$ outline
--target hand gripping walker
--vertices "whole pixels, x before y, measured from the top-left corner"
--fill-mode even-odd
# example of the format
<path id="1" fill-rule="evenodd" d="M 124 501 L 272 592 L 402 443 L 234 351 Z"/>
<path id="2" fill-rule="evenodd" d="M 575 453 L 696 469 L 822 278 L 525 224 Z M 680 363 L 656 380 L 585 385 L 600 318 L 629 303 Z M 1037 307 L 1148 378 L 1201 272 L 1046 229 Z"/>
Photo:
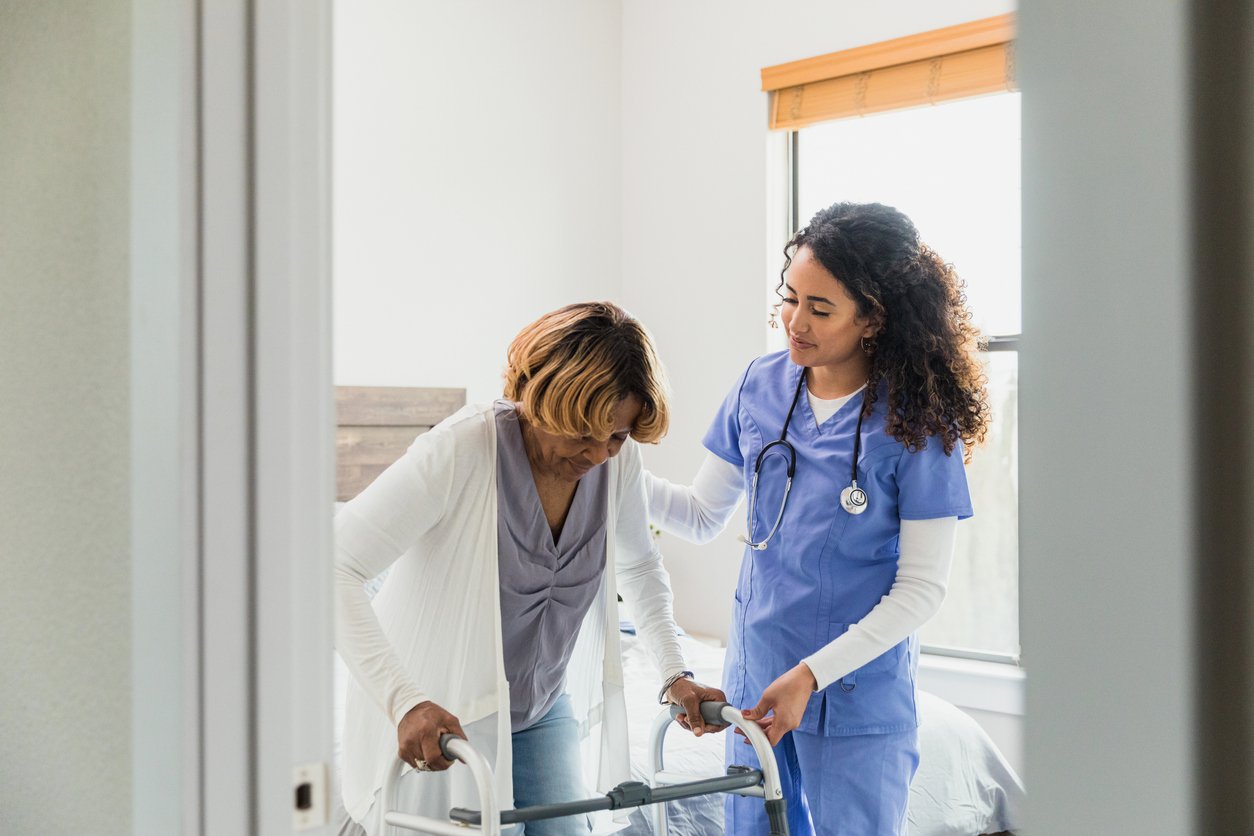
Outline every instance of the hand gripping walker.
<path id="1" fill-rule="evenodd" d="M 785 805 L 777 766 L 770 743 L 756 723 L 744 719 L 740 711 L 724 702 L 703 702 L 700 710 L 708 724 L 731 724 L 742 730 L 753 747 L 763 768 L 729 767 L 725 776 L 686 780 L 695 777 L 663 771 L 663 739 L 674 717 L 683 712 L 683 707 L 672 705 L 654 720 L 651 743 L 655 786 L 635 781 L 622 782 L 602 797 L 502 811 L 495 796 L 492 771 L 486 761 L 466 740 L 449 734 L 441 736 L 440 745 L 446 758 L 462 761 L 472 772 L 480 797 L 481 811 L 452 808 L 447 821 L 393 811 L 396 784 L 406 765 L 397 758 L 385 774 L 379 805 L 379 836 L 388 836 L 391 826 L 441 836 L 466 836 L 473 828 L 488 836 L 500 836 L 503 826 L 582 813 L 653 805 L 658 836 L 665 836 L 667 828 L 664 802 L 723 791 L 764 798 L 771 836 L 788 836 Z"/>

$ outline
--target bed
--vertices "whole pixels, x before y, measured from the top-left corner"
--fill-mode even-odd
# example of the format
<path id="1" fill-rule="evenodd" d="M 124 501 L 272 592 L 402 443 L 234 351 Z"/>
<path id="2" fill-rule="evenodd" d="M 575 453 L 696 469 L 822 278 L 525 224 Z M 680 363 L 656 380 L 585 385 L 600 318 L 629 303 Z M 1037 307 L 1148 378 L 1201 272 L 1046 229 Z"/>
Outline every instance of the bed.
<path id="1" fill-rule="evenodd" d="M 1024 791 L 1021 781 L 977 723 L 951 704 L 929 693 L 919 692 L 921 766 L 911 788 L 909 819 L 911 836 L 975 836 L 1016 830 L 1022 826 Z M 350 500 L 405 451 L 413 439 L 465 404 L 465 390 L 385 387 L 337 387 L 337 501 Z M 658 676 L 629 622 L 623 621 L 621 632 L 633 775 L 638 780 L 648 779 L 650 759 L 647 750 L 650 726 L 660 709 L 655 700 Z M 666 766 L 670 770 L 709 775 L 723 774 L 723 736 L 718 734 L 699 738 L 674 730 L 666 736 Z M 722 796 L 703 796 L 668 804 L 670 831 L 675 836 L 715 836 L 722 833 Z M 347 672 L 337 658 L 334 810 L 332 819 L 343 836 L 356 836 L 364 832 L 345 815 L 338 789 L 338 767 Z M 698 680 L 720 683 L 724 650 L 681 635 L 684 650 Z M 655 832 L 647 809 L 635 809 L 622 836 L 650 836 Z M 370 585 L 376 589 L 381 577 Z"/>

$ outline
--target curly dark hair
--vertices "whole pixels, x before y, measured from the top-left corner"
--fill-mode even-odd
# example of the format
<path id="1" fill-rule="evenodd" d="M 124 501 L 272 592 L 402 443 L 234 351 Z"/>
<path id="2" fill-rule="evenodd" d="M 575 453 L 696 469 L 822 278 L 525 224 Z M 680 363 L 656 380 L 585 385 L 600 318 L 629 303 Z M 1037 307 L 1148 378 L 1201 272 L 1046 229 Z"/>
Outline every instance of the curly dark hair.
<path id="1" fill-rule="evenodd" d="M 952 266 L 922 242 L 912 221 L 897 209 L 879 204 L 842 203 L 821 210 L 787 243 L 778 294 L 794 255 L 805 247 L 847 290 L 857 304 L 858 314 L 879 324 L 871 349 L 871 370 L 864 396 L 863 415 L 869 415 L 878 398 L 880 380 L 888 384 L 887 432 L 911 450 L 922 449 L 929 437 L 939 437 L 948 455 L 961 439 L 969 461 L 971 448 L 985 440 L 990 419 L 986 377 L 976 356 L 981 337 L 972 323 L 962 284 Z"/>

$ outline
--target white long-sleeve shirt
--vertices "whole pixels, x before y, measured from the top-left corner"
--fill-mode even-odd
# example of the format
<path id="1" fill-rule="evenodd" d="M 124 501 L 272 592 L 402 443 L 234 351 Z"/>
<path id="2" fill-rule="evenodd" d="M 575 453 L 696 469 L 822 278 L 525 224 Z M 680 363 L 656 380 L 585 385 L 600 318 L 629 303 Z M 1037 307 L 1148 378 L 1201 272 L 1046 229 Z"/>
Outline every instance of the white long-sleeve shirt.
<path id="1" fill-rule="evenodd" d="M 897 574 L 890 590 L 862 619 L 817 652 L 803 659 L 814 675 L 820 690 L 879 656 L 918 630 L 938 611 L 945 596 L 953 552 L 957 516 L 934 519 L 902 521 Z M 725 528 L 745 494 L 742 469 L 708 453 L 690 486 L 680 486 L 646 472 L 650 518 L 662 530 L 695 543 L 708 543 Z"/>

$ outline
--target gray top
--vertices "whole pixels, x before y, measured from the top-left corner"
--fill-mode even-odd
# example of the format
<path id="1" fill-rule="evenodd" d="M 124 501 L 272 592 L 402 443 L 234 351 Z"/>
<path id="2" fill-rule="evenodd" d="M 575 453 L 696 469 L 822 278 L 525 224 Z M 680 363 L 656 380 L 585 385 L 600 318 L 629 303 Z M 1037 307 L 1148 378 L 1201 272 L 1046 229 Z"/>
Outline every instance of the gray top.
<path id="1" fill-rule="evenodd" d="M 512 732 L 523 731 L 545 715 L 565 690 L 565 671 L 572 653 L 581 623 L 598 591 L 606 559 L 606 513 L 609 468 L 603 464 L 592 469 L 580 479 L 558 541 L 554 540 L 541 504 L 523 442 L 516 409 L 511 401 L 499 400 L 494 404 L 497 433 L 498 551 L 505 674 L 509 682 Z"/>

